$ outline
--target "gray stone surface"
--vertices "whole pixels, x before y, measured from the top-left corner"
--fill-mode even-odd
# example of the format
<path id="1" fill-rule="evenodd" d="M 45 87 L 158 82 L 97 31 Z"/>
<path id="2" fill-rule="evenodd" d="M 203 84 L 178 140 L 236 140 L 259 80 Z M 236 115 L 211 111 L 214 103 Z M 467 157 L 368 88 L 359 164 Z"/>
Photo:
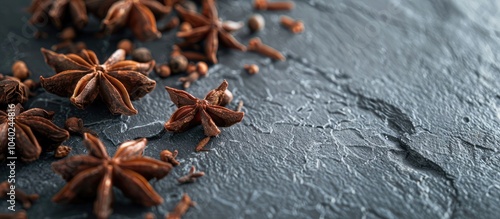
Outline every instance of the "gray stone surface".
<path id="1" fill-rule="evenodd" d="M 230 107 L 235 107 L 237 100 L 244 100 L 246 117 L 242 123 L 223 130 L 222 134 L 208 143 L 209 153 L 196 153 L 192 150 L 203 135 L 200 127 L 182 134 L 167 133 L 151 140 L 145 154 L 156 158 L 163 149 L 178 149 L 182 164 L 164 179 L 152 184 L 165 200 L 162 205 L 152 208 L 138 207 L 116 192 L 113 218 L 141 218 L 144 213 L 152 211 L 159 217 L 173 208 L 183 192 L 188 192 L 199 205 L 188 212 L 185 218 L 498 218 L 500 198 L 499 134 L 500 108 L 499 75 L 500 3 L 492 0 L 432 0 L 412 1 L 390 0 L 363 1 L 296 0 L 296 9 L 290 12 L 261 12 L 266 20 L 266 29 L 257 35 L 266 43 L 284 52 L 289 60 L 285 62 L 273 62 L 256 54 L 225 50 L 219 52 L 220 64 L 210 67 L 210 76 L 195 83 L 188 91 L 200 97 L 227 78 L 236 100 Z M 138 137 L 156 136 L 174 109 L 163 86 L 178 86 L 177 77 L 162 79 L 152 74 L 158 85 L 151 94 L 134 103 L 140 114 L 131 117 L 110 115 L 103 106 L 93 106 L 85 111 L 76 109 L 67 100 L 42 91 L 26 105 L 53 110 L 57 113 L 55 121 L 60 126 L 68 116 L 81 116 L 90 127 L 98 132 L 112 155 L 121 141 Z M 39 47 L 49 47 L 57 41 L 53 35 L 47 40 L 31 40 L 25 21 L 30 16 L 21 9 L 29 4 L 28 0 L 3 2 L 0 8 L 1 38 L 0 70 L 9 73 L 11 63 L 17 59 L 26 60 L 36 77 L 53 75 L 52 70 L 44 64 Z M 18 166 L 18 187 L 41 194 L 41 200 L 28 211 L 30 218 L 92 218 L 92 204 L 62 205 L 51 203 L 50 198 L 66 183 L 51 171 L 52 154 L 45 154 L 35 163 Z M 250 1 L 219 0 L 220 13 L 224 19 L 245 20 L 252 12 Z M 126 32 L 100 41 L 90 37 L 93 24 L 82 38 L 103 59 L 112 53 L 117 42 Z M 174 41 L 174 33 L 168 33 L 159 41 L 139 44 L 152 49 L 153 56 L 160 62 L 164 62 Z M 278 24 L 281 13 L 304 20 L 307 29 L 303 34 L 293 35 Z M 194 184 L 178 186 L 175 179 L 186 173 L 192 164 L 207 174 Z M 71 155 L 86 153 L 79 137 L 73 137 L 65 143 L 73 148 Z M 258 75 L 250 76 L 241 70 L 245 63 L 258 63 L 262 69 Z M 252 36 L 244 29 L 236 34 L 237 38 L 246 43 Z M 6 178 L 6 166 L 1 165 L 0 181 Z M 6 203 L 1 201 L 0 212 L 5 212 Z"/>

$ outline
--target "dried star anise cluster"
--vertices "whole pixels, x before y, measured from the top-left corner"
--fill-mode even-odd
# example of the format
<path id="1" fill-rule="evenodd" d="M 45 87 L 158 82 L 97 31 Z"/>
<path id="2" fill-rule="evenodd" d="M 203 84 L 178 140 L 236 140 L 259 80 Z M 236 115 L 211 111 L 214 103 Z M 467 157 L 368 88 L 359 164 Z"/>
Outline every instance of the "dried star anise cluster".
<path id="1" fill-rule="evenodd" d="M 204 0 L 203 5 L 202 14 L 187 10 L 180 6 L 175 7 L 181 17 L 192 26 L 192 30 L 179 32 L 177 34 L 178 37 L 185 39 L 184 44 L 192 44 L 200 42 L 204 42 L 204 51 L 205 55 L 210 62 L 214 63 L 218 63 L 217 54 L 219 46 L 219 41 L 225 46 L 242 51 L 246 51 L 246 47 L 240 43 L 232 36 L 231 32 L 239 29 L 239 25 L 230 25 L 229 23 L 225 23 L 220 20 L 216 6 L 215 0 Z"/>
<path id="2" fill-rule="evenodd" d="M 121 49 L 112 54 L 104 64 L 100 64 L 94 52 L 87 50 L 83 50 L 78 54 L 59 54 L 42 48 L 42 52 L 45 57 L 46 63 L 56 70 L 56 75 L 48 78 L 40 77 L 42 87 L 49 92 L 66 97 L 70 97 L 71 102 L 77 107 L 82 109 L 93 102 L 98 97 L 104 101 L 113 115 L 114 114 L 135 115 L 137 111 L 132 104 L 131 100 L 136 100 L 144 96 L 155 88 L 156 82 L 150 79 L 146 76 L 152 69 L 155 63 L 154 61 L 147 63 L 140 63 L 133 61 L 125 60 L 125 51 Z"/>
<path id="3" fill-rule="evenodd" d="M 11 127 L 9 123 L 9 117 L 8 112 L 0 111 L 0 161 L 3 161 L 7 157 L 8 149 L 8 139 L 9 128 L 15 128 L 14 129 L 16 134 L 14 140 L 15 144 L 16 156 L 25 162 L 29 162 L 37 160 L 42 150 L 52 151 L 64 141 L 69 138 L 69 133 L 65 130 L 60 128 L 53 123 L 52 120 L 54 113 L 38 108 L 34 108 L 24 111 L 23 107 L 19 104 L 16 104 L 14 112 L 14 121 L 15 121 Z"/>
<path id="4" fill-rule="evenodd" d="M 87 25 L 88 21 L 87 11 L 86 6 L 84 0 L 33 0 L 32 4 L 28 10 L 32 15 L 30 22 L 33 23 L 43 23 L 50 19 L 54 25 L 58 28 L 63 28 L 63 21 L 66 20 L 66 16 L 70 15 L 74 28 L 81 29 Z"/>
<path id="5" fill-rule="evenodd" d="M 161 179 L 167 175 L 173 166 L 168 163 L 151 158 L 142 156 L 148 140 L 144 138 L 122 143 L 113 157 L 109 157 L 105 147 L 99 139 L 91 134 L 84 133 L 84 143 L 88 150 L 88 155 L 79 155 L 70 157 L 53 163 L 52 167 L 54 171 L 62 176 L 68 183 L 59 193 L 54 196 L 52 200 L 56 202 L 69 202 L 77 200 L 81 197 L 95 197 L 94 208 L 94 212 L 98 218 L 107 218 L 112 212 L 111 206 L 113 199 L 113 187 L 115 186 L 121 190 L 125 196 L 137 203 L 147 206 L 153 206 L 161 204 L 164 200 L 155 191 L 148 181 L 154 178 Z"/>
<path id="6" fill-rule="evenodd" d="M 17 78 L 8 76 L 4 76 L 0 73 L 0 106 L 4 106 L 11 103 L 23 103 L 27 101 L 29 96 L 29 88 Z"/>
<path id="7" fill-rule="evenodd" d="M 176 89 L 170 87 L 166 87 L 172 101 L 178 108 L 171 117 L 164 125 L 166 130 L 174 132 L 183 132 L 193 127 L 201 124 L 203 127 L 205 135 L 211 137 L 216 136 L 221 132 L 218 127 L 228 127 L 233 125 L 242 121 L 244 114 L 243 112 L 236 112 L 221 106 L 224 101 L 225 92 L 228 86 L 228 82 L 224 80 L 219 87 L 209 92 L 204 99 L 199 99 L 184 91 Z"/>

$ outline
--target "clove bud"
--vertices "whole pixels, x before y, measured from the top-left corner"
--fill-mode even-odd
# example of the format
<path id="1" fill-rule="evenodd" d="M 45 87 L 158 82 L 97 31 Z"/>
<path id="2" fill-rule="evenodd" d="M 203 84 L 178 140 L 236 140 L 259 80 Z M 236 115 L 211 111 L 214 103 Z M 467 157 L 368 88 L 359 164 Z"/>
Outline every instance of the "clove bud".
<path id="1" fill-rule="evenodd" d="M 298 20 L 294 20 L 293 18 L 286 16 L 281 16 L 280 20 L 281 24 L 294 33 L 300 33 L 304 31 L 304 25 L 302 21 Z"/>
<path id="2" fill-rule="evenodd" d="M 180 184 L 191 183 L 195 182 L 197 178 L 199 178 L 205 175 L 205 173 L 203 172 L 197 172 L 195 166 L 192 166 L 190 169 L 188 174 L 179 178 L 178 181 Z"/>
<path id="3" fill-rule="evenodd" d="M 278 60 L 283 61 L 287 60 L 286 59 L 280 52 L 273 48 L 267 45 L 263 44 L 260 38 L 256 37 L 251 39 L 250 39 L 249 43 L 248 48 L 249 51 L 253 51 L 269 57 Z"/>
<path id="4" fill-rule="evenodd" d="M 181 163 L 177 161 L 176 158 L 178 154 L 178 151 L 176 150 L 174 150 L 173 154 L 171 151 L 167 150 L 162 150 L 164 151 L 160 152 L 160 159 L 165 162 L 172 164 L 173 166 L 177 166 Z"/>
<path id="5" fill-rule="evenodd" d="M 254 8 L 257 10 L 292 10 L 294 7 L 294 3 L 292 2 L 269 2 L 266 0 L 255 0 L 254 3 Z"/>

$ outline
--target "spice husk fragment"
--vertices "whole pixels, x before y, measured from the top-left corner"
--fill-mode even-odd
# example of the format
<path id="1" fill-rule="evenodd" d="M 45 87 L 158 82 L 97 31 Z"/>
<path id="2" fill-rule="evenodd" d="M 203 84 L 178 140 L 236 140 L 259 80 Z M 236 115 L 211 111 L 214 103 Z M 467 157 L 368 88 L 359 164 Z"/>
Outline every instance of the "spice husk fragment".
<path id="1" fill-rule="evenodd" d="M 179 178 L 178 181 L 181 184 L 193 183 L 194 182 L 199 178 L 205 175 L 205 173 L 200 171 L 196 171 L 196 167 L 194 166 L 193 165 L 190 169 L 188 174 Z"/>
<path id="2" fill-rule="evenodd" d="M 179 219 L 188 211 L 190 207 L 194 207 L 196 204 L 196 203 L 192 201 L 190 197 L 185 193 L 178 204 L 177 205 L 171 213 L 167 213 L 169 214 L 164 218 L 169 219 Z"/>
<path id="3" fill-rule="evenodd" d="M 17 188 L 14 189 L 15 197 L 16 201 L 21 202 L 23 206 L 24 209 L 30 209 L 33 204 L 33 202 L 39 199 L 39 195 L 37 194 L 27 194 L 23 191 Z M 6 181 L 0 183 L 0 198 L 8 197 L 10 195 L 6 193 L 11 193 L 12 188 L 10 183 Z"/>

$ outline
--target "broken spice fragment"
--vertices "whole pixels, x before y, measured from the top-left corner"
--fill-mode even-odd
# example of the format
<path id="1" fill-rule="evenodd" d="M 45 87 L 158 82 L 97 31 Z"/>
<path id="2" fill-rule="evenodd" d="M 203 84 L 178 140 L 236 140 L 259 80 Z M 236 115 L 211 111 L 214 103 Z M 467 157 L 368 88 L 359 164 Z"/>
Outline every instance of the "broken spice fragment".
<path id="1" fill-rule="evenodd" d="M 178 156 L 178 151 L 176 150 L 173 151 L 175 152 L 172 152 L 168 150 L 163 150 L 160 154 L 160 159 L 165 162 L 172 164 L 173 166 L 177 166 L 181 163 L 180 162 L 176 160 L 177 154 Z"/>
<path id="2" fill-rule="evenodd" d="M 228 127 L 233 125 L 242 121 L 245 113 L 239 112 L 235 112 L 220 105 L 224 98 L 228 83 L 224 80 L 219 87 L 209 92 L 204 99 L 199 99 L 184 91 L 176 89 L 170 87 L 166 87 L 171 99 L 178 108 L 171 117 L 165 124 L 166 130 L 178 133 L 183 132 L 193 127 L 202 124 L 206 136 L 217 136 L 220 132 L 219 127 Z"/>
<path id="3" fill-rule="evenodd" d="M 54 171 L 62 176 L 68 183 L 61 191 L 54 196 L 52 200 L 58 203 L 76 201 L 81 197 L 95 196 L 94 208 L 94 212 L 98 218 L 106 218 L 111 214 L 112 210 L 111 206 L 113 198 L 113 185 L 122 191 L 124 195 L 137 203 L 147 207 L 158 205 L 162 203 L 163 199 L 155 191 L 148 181 L 154 178 L 161 179 L 169 173 L 173 166 L 168 163 L 144 156 L 142 155 L 148 141 L 144 138 L 125 142 L 121 144 L 113 157 L 108 156 L 106 149 L 102 142 L 95 136 L 85 133 L 84 136 L 84 144 L 89 151 L 89 155 L 77 155 L 53 163 L 52 167 Z"/>
<path id="4" fill-rule="evenodd" d="M 129 60 L 125 60 L 125 51 L 121 49 L 112 54 L 104 64 L 100 64 L 95 53 L 89 50 L 83 50 L 77 54 L 59 54 L 42 48 L 41 50 L 45 58 L 46 63 L 56 71 L 56 75 L 48 78 L 40 77 L 42 87 L 49 92 L 64 97 L 70 96 L 70 101 L 77 107 L 82 109 L 94 102 L 99 96 L 106 104 L 111 113 L 116 114 L 133 115 L 138 113 L 132 104 L 131 100 L 136 100 L 144 96 L 153 90 L 157 83 L 146 76 L 154 66 L 156 62 L 140 63 Z"/>
<path id="5" fill-rule="evenodd" d="M 179 219 L 188 211 L 190 207 L 192 207 L 196 205 L 196 203 L 192 201 L 190 197 L 185 193 L 178 204 L 177 205 L 174 210 L 165 217 L 167 219 Z"/>
<path id="6" fill-rule="evenodd" d="M 196 171 L 196 167 L 195 166 L 191 166 L 191 167 L 188 174 L 179 178 L 178 181 L 181 184 L 192 183 L 194 182 L 199 178 L 205 175 L 205 173 L 201 171 Z"/>
<path id="7" fill-rule="evenodd" d="M 17 201 L 21 202 L 24 209 L 28 209 L 32 207 L 33 202 L 39 199 L 39 195 L 37 194 L 32 194 L 28 195 L 23 191 L 19 189 L 14 187 L 15 198 L 16 200 Z M 11 192 L 12 188 L 11 184 L 7 181 L 3 181 L 5 182 L 0 183 L 0 198 L 8 197 L 9 193 Z"/>

